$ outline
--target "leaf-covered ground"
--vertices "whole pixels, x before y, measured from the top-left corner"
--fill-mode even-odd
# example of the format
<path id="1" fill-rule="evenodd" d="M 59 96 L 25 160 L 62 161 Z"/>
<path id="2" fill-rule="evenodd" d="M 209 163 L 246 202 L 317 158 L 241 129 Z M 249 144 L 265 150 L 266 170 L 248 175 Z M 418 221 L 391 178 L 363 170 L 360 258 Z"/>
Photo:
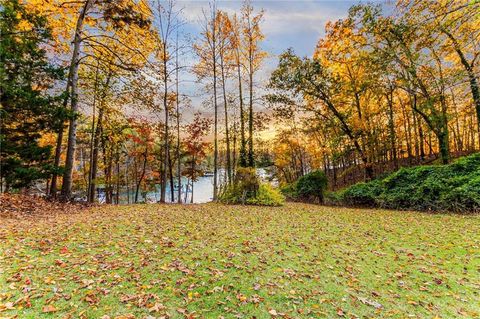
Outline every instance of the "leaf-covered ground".
<path id="1" fill-rule="evenodd" d="M 60 215 L 50 219 L 32 218 L 24 220 L 0 219 L 0 318 L 194 318 L 474 318 L 480 316 L 480 216 L 436 215 L 423 213 L 334 208 L 297 204 L 276 208 L 225 206 L 213 204 L 181 206 L 152 204 L 120 207 L 108 206 L 92 208 L 77 214 Z"/>

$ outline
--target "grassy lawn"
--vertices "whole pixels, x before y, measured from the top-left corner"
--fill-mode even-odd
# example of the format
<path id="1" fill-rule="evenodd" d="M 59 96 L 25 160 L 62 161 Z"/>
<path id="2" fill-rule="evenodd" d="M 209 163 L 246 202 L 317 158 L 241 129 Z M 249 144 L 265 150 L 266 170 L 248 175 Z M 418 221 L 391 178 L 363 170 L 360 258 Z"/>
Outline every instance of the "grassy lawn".
<path id="1" fill-rule="evenodd" d="M 279 208 L 242 207 L 206 204 L 186 206 L 169 205 L 107 206 L 94 208 L 77 214 L 63 215 L 48 219 L 14 220 L 0 219 L 0 318 L 272 318 L 480 318 L 480 216 L 467 216 L 357 209 L 348 209 L 292 204 Z"/>

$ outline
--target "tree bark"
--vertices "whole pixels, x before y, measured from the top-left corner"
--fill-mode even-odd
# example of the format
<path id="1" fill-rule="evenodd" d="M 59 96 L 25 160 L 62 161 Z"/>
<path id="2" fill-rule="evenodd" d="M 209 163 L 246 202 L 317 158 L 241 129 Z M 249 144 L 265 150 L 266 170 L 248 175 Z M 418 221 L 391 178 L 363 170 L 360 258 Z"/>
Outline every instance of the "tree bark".
<path id="1" fill-rule="evenodd" d="M 214 105 L 214 159 L 214 172 L 213 195 L 213 200 L 216 201 L 218 196 L 218 136 L 218 114 L 217 91 L 217 75 L 216 42 L 216 13 L 214 8 L 212 23 L 213 23 L 212 32 L 212 54 L 213 62 L 213 83 Z M 192 201 L 193 199 L 193 183 L 192 185 Z"/>
<path id="2" fill-rule="evenodd" d="M 66 160 L 61 193 L 61 200 L 65 202 L 70 200 L 72 195 L 72 178 L 74 162 L 76 139 L 77 118 L 76 118 L 78 110 L 78 78 L 79 58 L 84 20 L 87 15 L 88 11 L 94 4 L 96 0 L 86 0 L 77 20 L 77 21 L 73 43 L 74 46 L 70 68 L 72 93 L 71 98 L 71 103 L 72 117 L 69 124 L 68 139 Z"/>
<path id="3" fill-rule="evenodd" d="M 103 108 L 104 107 L 100 108 L 94 135 L 92 147 L 91 161 L 90 174 L 90 179 L 88 195 L 88 202 L 93 203 L 95 199 L 96 185 L 96 180 L 98 163 L 99 149 L 100 137 L 102 128 L 102 124 L 104 112 Z"/>
<path id="4" fill-rule="evenodd" d="M 232 166 L 231 161 L 230 138 L 229 133 L 228 110 L 228 106 L 226 92 L 225 69 L 223 58 L 223 52 L 221 52 L 220 57 L 221 74 L 224 106 L 225 125 L 226 135 L 225 133 L 226 143 L 226 159 L 227 165 L 226 170 L 227 168 L 228 183 L 232 183 Z"/>
<path id="5" fill-rule="evenodd" d="M 180 146 L 180 121 L 179 98 L 179 78 L 178 47 L 178 32 L 177 30 L 176 39 L 176 105 L 177 133 L 176 158 L 177 156 L 177 175 L 178 181 L 177 188 L 178 186 L 177 195 L 177 201 L 180 205 L 181 201 L 181 191 L 182 187 L 181 174 L 181 169 Z"/>
<path id="6" fill-rule="evenodd" d="M 248 161 L 247 165 L 250 167 L 255 167 L 254 158 L 253 135 L 253 51 L 252 45 L 250 42 L 249 49 L 249 117 L 248 121 L 249 129 L 248 152 Z M 251 38 L 250 41 L 251 43 Z"/>

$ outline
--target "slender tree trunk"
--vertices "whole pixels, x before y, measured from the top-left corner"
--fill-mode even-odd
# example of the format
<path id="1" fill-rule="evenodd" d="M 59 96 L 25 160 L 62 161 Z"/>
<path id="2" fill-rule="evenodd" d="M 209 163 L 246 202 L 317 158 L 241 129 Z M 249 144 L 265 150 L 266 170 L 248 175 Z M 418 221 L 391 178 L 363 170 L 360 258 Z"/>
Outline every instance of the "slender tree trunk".
<path id="1" fill-rule="evenodd" d="M 437 135 L 439 141 L 439 145 L 441 158 L 443 164 L 448 164 L 450 161 L 450 153 L 449 136 L 448 119 L 447 108 L 447 104 L 444 96 L 442 94 L 441 99 L 442 110 L 441 117 L 441 127 L 440 131 Z"/>
<path id="2" fill-rule="evenodd" d="M 148 150 L 146 149 L 144 153 L 144 157 L 142 171 L 140 177 L 137 182 L 136 186 L 135 195 L 135 201 L 133 202 L 137 203 L 138 201 L 138 199 L 140 187 L 146 172 L 146 167 L 148 155 Z"/>
<path id="3" fill-rule="evenodd" d="M 247 167 L 247 153 L 246 147 L 245 124 L 245 117 L 244 119 L 245 113 L 243 99 L 242 87 L 241 66 L 240 59 L 239 55 L 240 55 L 238 47 L 236 49 L 237 60 L 236 62 L 237 66 L 237 70 L 238 84 L 239 95 L 240 129 L 240 139 L 239 166 L 243 167 Z"/>
<path id="4" fill-rule="evenodd" d="M 236 153 L 237 145 L 237 126 L 236 121 L 234 121 L 233 126 L 233 143 L 232 162 L 232 181 L 235 177 L 235 173 L 237 162 L 237 157 Z"/>
<path id="5" fill-rule="evenodd" d="M 119 205 L 119 201 L 120 185 L 120 176 L 121 178 L 120 169 L 120 156 L 119 147 L 117 144 L 116 153 L 116 187 L 115 202 L 118 206 Z"/>
<path id="6" fill-rule="evenodd" d="M 392 158 L 394 165 L 394 169 L 397 170 L 398 168 L 398 164 L 397 151 L 396 144 L 395 123 L 394 119 L 393 102 L 393 89 L 391 89 L 387 96 L 388 109 L 389 131 L 390 142 Z"/>
<path id="7" fill-rule="evenodd" d="M 221 53 L 220 56 L 221 73 L 222 85 L 224 105 L 225 127 L 226 132 L 225 136 L 226 140 L 226 155 L 228 183 L 232 183 L 232 166 L 231 161 L 230 138 L 229 133 L 228 110 L 228 106 L 226 92 L 225 70 L 223 58 L 223 53 Z"/>
<path id="8" fill-rule="evenodd" d="M 191 167 L 192 171 L 191 188 L 191 199 L 190 203 L 193 203 L 194 201 L 193 197 L 194 195 L 194 182 L 195 170 L 196 169 L 195 164 L 195 159 L 196 161 L 194 154 L 192 157 L 192 163 Z"/>
<path id="9" fill-rule="evenodd" d="M 93 203 L 95 199 L 96 185 L 96 180 L 98 164 L 99 148 L 100 138 L 102 126 L 104 111 L 103 107 L 99 108 L 99 113 L 96 127 L 93 140 L 92 147 L 90 175 L 89 179 L 90 179 L 88 195 L 88 202 Z"/>
<path id="10" fill-rule="evenodd" d="M 174 203 L 175 201 L 175 193 L 174 184 L 173 167 L 173 163 L 170 154 L 169 155 L 169 168 L 170 182 L 170 186 L 171 192 L 170 190 L 171 198 L 171 203 Z"/>
<path id="11" fill-rule="evenodd" d="M 249 69 L 249 123 L 248 121 L 249 129 L 248 154 L 248 167 L 255 167 L 254 159 L 253 134 L 253 54 L 252 49 L 250 44 L 249 64 L 250 62 Z"/>
<path id="12" fill-rule="evenodd" d="M 125 174 L 125 180 L 127 196 L 127 204 L 130 204 L 130 186 L 128 177 L 129 171 L 129 163 L 128 152 L 126 155 L 126 160 L 125 165 L 126 163 Z"/>
<path id="13" fill-rule="evenodd" d="M 57 134 L 54 163 L 54 172 L 52 176 L 50 187 L 49 195 L 52 199 L 57 197 L 57 182 L 58 178 L 57 171 L 60 165 L 60 159 L 62 147 L 63 133 L 63 129 L 64 131 L 63 125 L 62 125 Z"/>
<path id="14" fill-rule="evenodd" d="M 76 141 L 77 116 L 78 108 L 78 77 L 79 59 L 83 27 L 84 20 L 89 10 L 94 4 L 96 0 L 86 0 L 77 20 L 77 21 L 73 43 L 73 51 L 69 74 L 71 74 L 71 86 L 72 90 L 71 101 L 71 109 L 73 114 L 69 124 L 67 151 L 66 157 L 65 170 L 63 176 L 63 181 L 61 193 L 61 200 L 65 202 L 71 200 L 72 190 L 72 179 Z"/>
<path id="15" fill-rule="evenodd" d="M 73 40 L 73 51 L 69 74 L 71 74 L 71 84 L 72 90 L 71 103 L 71 107 L 73 115 L 68 128 L 68 133 L 67 156 L 65 162 L 65 170 L 63 177 L 62 191 L 60 197 L 61 200 L 65 202 L 70 200 L 72 196 L 72 181 L 73 167 L 75 160 L 75 148 L 77 140 L 77 123 L 78 101 L 78 73 L 80 50 L 82 39 L 83 23 L 88 12 L 95 2 L 95 0 L 86 0 L 84 5 L 78 17 L 75 29 L 75 36 Z"/>
<path id="16" fill-rule="evenodd" d="M 168 48 L 167 43 L 164 39 L 163 46 L 163 84 L 164 86 L 163 105 L 165 113 L 165 121 L 164 144 L 164 159 L 162 175 L 162 181 L 160 202 L 165 204 L 166 194 L 167 176 L 167 172 L 169 165 L 169 120 L 168 97 L 168 75 L 167 52 Z"/>
<path id="17" fill-rule="evenodd" d="M 95 156 L 94 155 L 94 147 L 96 131 L 95 128 L 96 101 L 97 94 L 98 76 L 99 66 L 97 62 L 95 78 L 93 99 L 92 112 L 91 136 L 90 152 L 89 171 L 88 185 L 87 194 L 87 201 L 93 204 L 94 198 L 94 185 L 92 188 L 92 183 L 94 179 L 94 173 L 93 164 Z M 93 188 L 93 194 L 91 193 Z M 95 171 L 96 174 L 96 168 Z"/>
<path id="18" fill-rule="evenodd" d="M 177 135 L 176 155 L 177 159 L 177 175 L 178 181 L 177 188 L 178 186 L 177 195 L 177 201 L 180 205 L 181 201 L 181 190 L 182 186 L 181 177 L 181 169 L 180 146 L 180 121 L 179 98 L 179 78 L 178 45 L 178 30 L 176 36 L 176 105 Z"/>
<path id="19" fill-rule="evenodd" d="M 418 121 L 418 129 L 419 139 L 420 157 L 421 161 L 424 161 L 425 157 L 425 148 L 424 143 L 425 145 L 425 140 L 421 118 L 422 117 L 417 117 Z M 413 101 L 414 111 L 417 107 L 416 105 L 417 103 L 417 98 L 415 94 L 413 96 Z"/>
<path id="20" fill-rule="evenodd" d="M 65 126 L 64 128 L 64 122 L 62 122 L 57 133 L 57 134 L 54 163 L 54 173 L 52 174 L 52 178 L 50 186 L 49 196 L 52 198 L 57 198 L 57 184 L 58 176 L 57 172 L 59 168 L 60 164 L 60 159 L 61 155 L 63 138 Z M 63 102 L 63 106 L 62 104 L 63 109 L 66 109 L 69 101 L 71 84 L 71 75 L 69 72 L 67 80 L 67 86 L 65 90 L 65 96 Z"/>
<path id="21" fill-rule="evenodd" d="M 454 134 L 456 128 L 456 132 L 457 138 L 456 137 L 457 144 L 457 148 L 459 152 L 463 151 L 464 146 L 464 142 L 462 136 L 460 128 L 460 113 L 459 115 L 457 104 L 455 100 L 455 96 L 453 90 L 451 91 L 452 99 L 452 104 L 454 111 L 455 117 L 455 129 L 453 130 Z"/>
<path id="22" fill-rule="evenodd" d="M 213 195 L 213 200 L 216 201 L 218 196 L 218 134 L 218 114 L 217 91 L 217 76 L 216 45 L 216 12 L 214 12 L 213 20 L 212 35 L 212 41 L 213 75 L 213 83 L 214 111 L 214 172 Z M 193 199 L 193 184 L 192 186 L 192 201 Z"/>
<path id="23" fill-rule="evenodd" d="M 449 143 L 449 138 L 448 129 L 445 130 L 436 134 L 439 142 L 440 156 L 441 156 L 442 164 L 448 164 L 450 160 Z"/>

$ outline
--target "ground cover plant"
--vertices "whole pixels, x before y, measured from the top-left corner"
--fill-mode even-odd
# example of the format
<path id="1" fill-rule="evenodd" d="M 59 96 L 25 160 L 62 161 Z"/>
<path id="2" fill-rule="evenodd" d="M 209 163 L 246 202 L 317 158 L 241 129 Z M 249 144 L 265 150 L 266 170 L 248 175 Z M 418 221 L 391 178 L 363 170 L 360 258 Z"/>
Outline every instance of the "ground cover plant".
<path id="1" fill-rule="evenodd" d="M 289 203 L 282 207 L 234 206 L 215 204 L 189 205 L 143 205 L 94 207 L 75 214 L 70 213 L 44 218 L 0 219 L 0 318 L 301 318 L 475 318 L 480 316 L 480 216 L 440 214 L 326 207 L 294 203 Z"/>
<path id="2" fill-rule="evenodd" d="M 403 168 L 381 179 L 356 184 L 342 191 L 330 195 L 331 202 L 339 204 L 357 206 L 376 206 L 395 209 L 410 209 L 439 211 L 474 212 L 480 210 L 480 152 L 457 160 L 449 165 L 439 165 L 421 166 L 409 168 Z"/>
<path id="3" fill-rule="evenodd" d="M 285 185 L 281 188 L 282 193 L 290 200 L 295 201 L 302 201 L 314 203 L 323 203 L 326 190 L 327 186 L 327 178 L 324 172 L 317 170 L 301 176 L 296 182 Z"/>

